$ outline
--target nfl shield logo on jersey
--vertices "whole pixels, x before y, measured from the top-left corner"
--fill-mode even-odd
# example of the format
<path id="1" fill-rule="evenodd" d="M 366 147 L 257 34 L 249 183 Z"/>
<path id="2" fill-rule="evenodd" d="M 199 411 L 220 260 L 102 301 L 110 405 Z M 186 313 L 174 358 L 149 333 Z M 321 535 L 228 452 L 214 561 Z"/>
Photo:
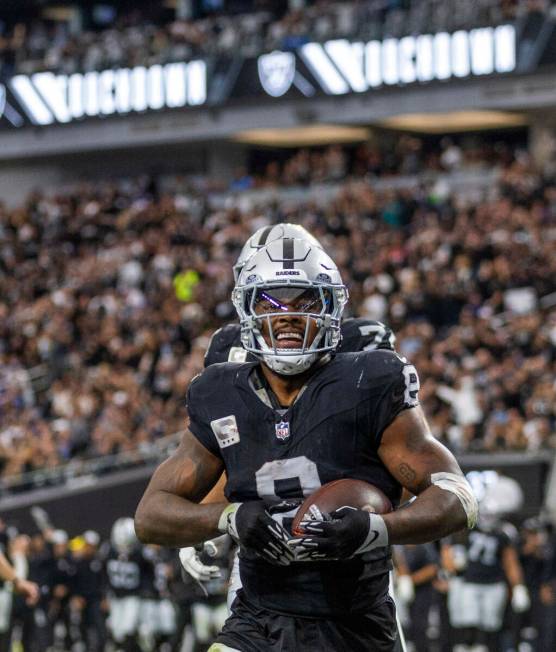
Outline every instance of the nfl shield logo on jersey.
<path id="1" fill-rule="evenodd" d="M 282 421 L 275 424 L 275 429 L 276 437 L 281 440 L 285 440 L 289 438 L 290 432 L 289 422 Z"/>
<path id="2" fill-rule="evenodd" d="M 294 79 L 296 63 L 294 54 L 290 52 L 285 52 L 275 51 L 269 54 L 259 56 L 258 61 L 258 72 L 261 83 L 265 91 L 272 97 L 279 97 L 285 94 L 289 89 Z"/>

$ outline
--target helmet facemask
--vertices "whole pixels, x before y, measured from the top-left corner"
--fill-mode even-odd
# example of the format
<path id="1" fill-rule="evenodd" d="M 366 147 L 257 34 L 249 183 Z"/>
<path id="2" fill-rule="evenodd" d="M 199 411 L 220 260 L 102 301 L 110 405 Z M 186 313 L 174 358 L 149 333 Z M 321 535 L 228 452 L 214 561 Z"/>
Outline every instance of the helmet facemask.
<path id="1" fill-rule="evenodd" d="M 261 359 L 276 373 L 293 376 L 309 369 L 320 356 L 336 349 L 340 341 L 340 320 L 347 298 L 347 292 L 344 286 L 288 279 L 278 283 L 255 283 L 235 288 L 233 296 L 234 304 L 239 315 L 242 328 L 242 344 L 245 349 Z"/>

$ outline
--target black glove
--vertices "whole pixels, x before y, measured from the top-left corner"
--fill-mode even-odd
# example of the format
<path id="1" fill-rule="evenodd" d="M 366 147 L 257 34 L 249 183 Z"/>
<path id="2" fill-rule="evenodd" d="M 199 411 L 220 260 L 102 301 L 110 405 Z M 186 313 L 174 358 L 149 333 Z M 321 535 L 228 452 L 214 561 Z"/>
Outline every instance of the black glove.
<path id="1" fill-rule="evenodd" d="M 381 516 L 373 513 L 346 506 L 340 508 L 329 515 L 321 514 L 318 510 L 313 511 L 311 520 L 302 521 L 300 526 L 307 536 L 297 537 L 289 540 L 289 546 L 294 552 L 296 561 L 319 560 L 331 560 L 348 559 L 376 548 L 388 545 L 388 535 L 385 523 Z"/>
<path id="2" fill-rule="evenodd" d="M 286 531 L 277 521 L 273 519 L 267 507 L 263 501 L 253 501 L 244 503 L 233 503 L 224 510 L 220 518 L 219 527 L 220 531 L 228 532 L 239 545 L 248 549 L 270 562 L 287 566 L 294 558 L 294 554 L 288 546 L 289 535 Z M 274 506 L 271 513 L 279 513 L 279 506 Z M 285 504 L 283 511 L 291 510 L 291 505 Z"/>

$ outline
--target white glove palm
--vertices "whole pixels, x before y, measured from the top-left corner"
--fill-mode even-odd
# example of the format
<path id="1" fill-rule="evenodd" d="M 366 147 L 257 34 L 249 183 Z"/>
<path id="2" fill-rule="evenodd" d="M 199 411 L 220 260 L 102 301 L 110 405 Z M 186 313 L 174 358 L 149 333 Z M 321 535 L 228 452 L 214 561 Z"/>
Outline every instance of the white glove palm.
<path id="1" fill-rule="evenodd" d="M 517 585 L 513 587 L 511 603 L 512 608 L 515 613 L 521 613 L 527 611 L 530 607 L 530 600 L 529 593 L 527 589 L 524 585 Z"/>
<path id="2" fill-rule="evenodd" d="M 208 566 L 202 563 L 198 554 L 194 547 L 185 547 L 180 549 L 179 554 L 179 558 L 183 568 L 187 573 L 197 581 L 201 582 L 205 582 L 222 577 L 221 576 L 221 570 L 217 565 Z"/>
<path id="3" fill-rule="evenodd" d="M 397 596 L 402 602 L 406 604 L 410 604 L 414 600 L 415 596 L 415 590 L 413 582 L 409 575 L 400 575 L 397 577 L 396 588 Z"/>

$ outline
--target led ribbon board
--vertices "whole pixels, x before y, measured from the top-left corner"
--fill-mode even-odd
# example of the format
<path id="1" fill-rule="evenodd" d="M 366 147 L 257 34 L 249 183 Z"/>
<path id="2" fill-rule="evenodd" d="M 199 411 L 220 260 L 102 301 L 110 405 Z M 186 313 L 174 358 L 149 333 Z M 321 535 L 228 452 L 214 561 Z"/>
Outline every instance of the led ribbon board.
<path id="1" fill-rule="evenodd" d="M 462 31 L 358 42 L 336 39 L 322 43 L 310 42 L 289 53 L 277 51 L 242 60 L 221 57 L 208 62 L 201 60 L 77 73 L 71 75 L 41 72 L 30 75 L 19 74 L 0 83 L 0 120 L 3 126 L 20 127 L 29 124 L 44 126 L 70 123 L 87 119 L 195 107 L 223 105 L 230 99 L 247 104 L 255 97 L 267 97 L 271 101 L 285 96 L 310 97 L 320 94 L 336 96 L 364 92 L 390 86 L 468 78 L 512 72 L 516 69 L 516 33 L 512 24 Z"/>
<path id="2" fill-rule="evenodd" d="M 9 87 L 32 123 L 39 125 L 47 125 L 55 123 L 67 123 L 80 118 L 106 116 L 159 109 L 201 105 L 205 103 L 207 95 L 206 66 L 205 61 L 198 60 L 187 63 L 177 63 L 101 71 L 82 74 L 60 75 L 50 72 L 42 72 L 31 75 L 18 75 L 9 80 Z"/>
<path id="3" fill-rule="evenodd" d="M 516 41 L 515 28 L 511 25 L 503 25 L 495 28 L 489 27 L 465 31 L 461 30 L 451 34 L 443 32 L 433 35 L 407 36 L 400 39 L 391 38 L 383 41 L 351 42 L 345 39 L 330 40 L 322 44 L 313 42 L 301 46 L 297 51 L 299 57 L 303 62 L 321 91 L 329 95 L 338 95 L 363 92 L 383 86 L 433 81 L 510 72 L 516 68 Z M 285 94 L 293 84 L 306 94 L 303 88 L 299 87 L 295 75 L 295 62 L 292 54 L 277 51 L 258 58 L 258 69 L 261 85 L 267 94 L 276 97 Z"/>

